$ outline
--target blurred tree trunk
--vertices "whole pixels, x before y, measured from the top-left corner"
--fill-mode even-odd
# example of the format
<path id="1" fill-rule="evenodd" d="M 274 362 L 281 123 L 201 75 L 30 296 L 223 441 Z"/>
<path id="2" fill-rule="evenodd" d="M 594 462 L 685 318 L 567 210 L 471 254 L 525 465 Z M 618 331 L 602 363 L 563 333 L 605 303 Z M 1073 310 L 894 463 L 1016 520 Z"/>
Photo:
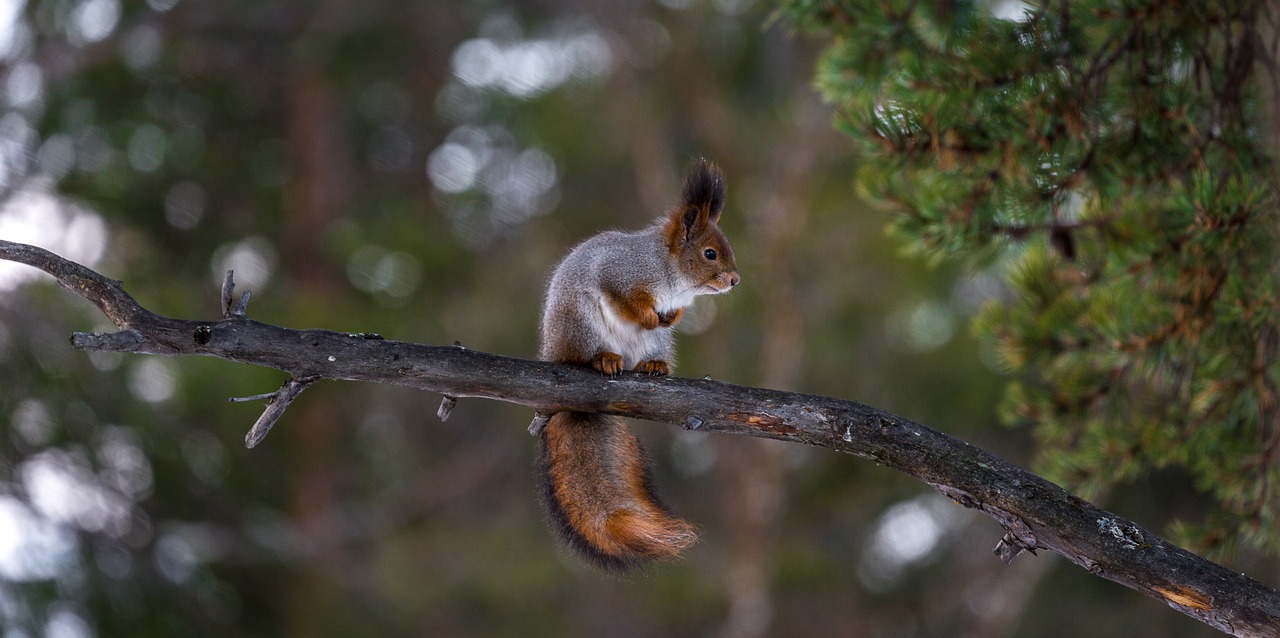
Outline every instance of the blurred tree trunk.
<path id="1" fill-rule="evenodd" d="M 293 164 L 292 174 L 284 191 L 282 281 L 289 289 L 285 297 L 291 300 L 290 316 L 313 317 L 324 312 L 321 308 L 298 306 L 342 297 L 334 291 L 342 285 L 342 276 L 325 257 L 324 230 L 343 211 L 349 196 L 346 186 L 350 169 L 341 150 L 349 146 L 341 137 L 334 95 L 322 74 L 322 61 L 314 59 L 305 42 L 296 47 L 284 81 L 287 142 Z M 287 591 L 285 634 L 301 638 L 323 635 L 333 630 L 328 612 L 345 596 L 343 547 L 337 522 L 340 518 L 340 478 L 344 467 L 342 437 L 349 420 L 336 395 L 316 394 L 296 406 L 302 410 L 300 427 L 289 429 L 288 440 L 282 443 L 287 453 L 292 497 L 289 514 L 308 546 L 327 552 L 325 558 L 296 564 L 301 571 Z"/>
<path id="2" fill-rule="evenodd" d="M 717 442 L 727 480 L 724 516 L 734 534 L 730 541 L 731 563 L 724 586 L 730 597 L 729 614 L 723 627 L 723 635 L 743 638 L 770 635 L 773 607 L 771 577 L 776 561 L 779 532 L 778 517 L 785 504 L 783 455 L 785 448 L 772 442 L 762 441 L 725 441 Z M 797 283 L 790 255 L 794 255 L 807 217 L 804 176 L 814 166 L 816 145 L 798 144 L 791 146 L 768 172 L 778 177 L 772 184 L 774 190 L 760 202 L 751 202 L 753 232 L 760 240 L 756 285 L 770 292 L 770 300 L 761 314 L 762 337 L 756 376 L 764 386 L 780 389 L 794 389 L 799 384 L 804 353 L 804 322 L 800 303 L 796 296 Z"/>

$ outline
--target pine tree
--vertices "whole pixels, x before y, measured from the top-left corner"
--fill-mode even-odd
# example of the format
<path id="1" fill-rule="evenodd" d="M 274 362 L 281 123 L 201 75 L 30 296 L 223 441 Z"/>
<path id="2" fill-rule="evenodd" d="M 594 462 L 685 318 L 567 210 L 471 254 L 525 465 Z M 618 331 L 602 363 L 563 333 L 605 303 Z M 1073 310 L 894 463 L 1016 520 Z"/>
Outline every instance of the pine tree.
<path id="1" fill-rule="evenodd" d="M 816 84 L 837 110 L 837 126 L 861 148 L 860 186 L 895 212 L 894 230 L 914 251 L 937 258 L 957 258 L 1001 268 L 1011 295 L 990 303 L 974 322 L 992 360 L 1012 376 L 1001 412 L 1009 423 L 1033 425 L 1042 447 L 1037 469 L 1085 495 L 1169 467 L 1183 468 L 1217 504 L 1206 520 L 1180 523 L 1175 536 L 1199 550 L 1222 555 L 1243 541 L 1280 554 L 1280 362 L 1280 323 L 1274 142 L 1277 11 L 1264 2 L 1068 1 L 1036 3 L 1017 16 L 997 17 L 990 3 L 899 0 L 785 0 L 783 11 L 796 25 L 830 40 L 819 62 Z"/>

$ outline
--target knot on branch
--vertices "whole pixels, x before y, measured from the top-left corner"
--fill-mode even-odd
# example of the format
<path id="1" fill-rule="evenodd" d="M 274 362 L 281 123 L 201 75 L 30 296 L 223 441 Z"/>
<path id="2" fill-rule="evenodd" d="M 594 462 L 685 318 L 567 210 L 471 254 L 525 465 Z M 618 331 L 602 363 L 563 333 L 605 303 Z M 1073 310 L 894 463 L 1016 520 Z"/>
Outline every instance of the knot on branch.
<path id="1" fill-rule="evenodd" d="M 110 333 L 98 333 L 76 332 L 71 335 L 70 341 L 73 346 L 78 349 L 100 351 L 133 352 L 138 351 L 140 346 L 148 342 L 141 333 L 133 329 L 127 329 L 118 332 Z"/>
<path id="2" fill-rule="evenodd" d="M 1122 547 L 1128 550 L 1144 549 L 1150 546 L 1140 528 L 1136 524 L 1117 518 L 1103 517 L 1096 520 L 1099 534 L 1112 537 L 1120 543 Z"/>
<path id="3" fill-rule="evenodd" d="M 1013 513 L 991 504 L 980 500 L 965 490 L 942 484 L 930 483 L 932 487 L 942 495 L 967 508 L 980 510 L 993 517 L 1006 529 L 1006 533 L 992 551 L 1006 564 L 1010 563 L 1025 550 L 1035 556 L 1038 545 L 1038 538 L 1028 524 L 1020 517 Z"/>

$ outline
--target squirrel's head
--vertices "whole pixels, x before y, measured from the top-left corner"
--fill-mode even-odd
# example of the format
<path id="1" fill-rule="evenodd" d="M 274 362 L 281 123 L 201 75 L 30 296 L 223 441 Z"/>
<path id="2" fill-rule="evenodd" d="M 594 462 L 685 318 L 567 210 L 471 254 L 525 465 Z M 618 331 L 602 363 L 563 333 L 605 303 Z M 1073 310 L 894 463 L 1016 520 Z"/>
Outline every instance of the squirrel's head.
<path id="1" fill-rule="evenodd" d="M 669 212 L 663 228 L 670 252 L 679 271 L 697 284 L 699 294 L 716 294 L 726 292 L 739 283 L 740 279 L 730 244 L 717 224 L 725 202 L 725 189 L 723 175 L 717 166 L 700 157 L 692 163 L 686 177 L 679 204 Z"/>

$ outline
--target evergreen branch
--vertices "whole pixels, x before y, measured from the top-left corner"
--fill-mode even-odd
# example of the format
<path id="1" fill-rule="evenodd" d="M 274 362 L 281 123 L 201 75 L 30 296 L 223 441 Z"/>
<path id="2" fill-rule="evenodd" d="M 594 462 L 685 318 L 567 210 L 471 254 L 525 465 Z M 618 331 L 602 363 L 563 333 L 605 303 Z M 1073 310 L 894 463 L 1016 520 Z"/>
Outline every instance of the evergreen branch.
<path id="1" fill-rule="evenodd" d="M 53 275 L 60 285 L 96 304 L 122 331 L 109 335 L 76 334 L 71 342 L 78 348 L 139 353 L 210 356 L 287 371 L 294 378 L 274 394 L 272 404 L 260 420 L 274 423 L 297 392 L 319 379 L 357 380 L 400 385 L 442 393 L 449 397 L 478 397 L 517 403 L 543 414 L 564 410 L 602 412 L 652 420 L 698 430 L 736 434 L 815 445 L 875 461 L 915 477 L 961 505 L 988 513 L 1007 530 L 994 551 L 1007 562 L 1023 551 L 1051 550 L 1095 574 L 1129 587 L 1233 636 L 1275 636 L 1280 623 L 1280 591 L 1166 542 L 1135 523 L 1078 498 L 1050 482 L 957 438 L 867 405 L 847 400 L 735 385 L 706 379 L 656 378 L 631 373 L 609 380 L 589 369 L 494 355 L 452 346 L 431 346 L 326 330 L 296 330 L 257 322 L 229 309 L 230 282 L 223 286 L 221 320 L 197 321 L 164 317 L 147 311 L 115 281 L 40 248 L 0 240 L 0 258 L 27 264 Z"/>

